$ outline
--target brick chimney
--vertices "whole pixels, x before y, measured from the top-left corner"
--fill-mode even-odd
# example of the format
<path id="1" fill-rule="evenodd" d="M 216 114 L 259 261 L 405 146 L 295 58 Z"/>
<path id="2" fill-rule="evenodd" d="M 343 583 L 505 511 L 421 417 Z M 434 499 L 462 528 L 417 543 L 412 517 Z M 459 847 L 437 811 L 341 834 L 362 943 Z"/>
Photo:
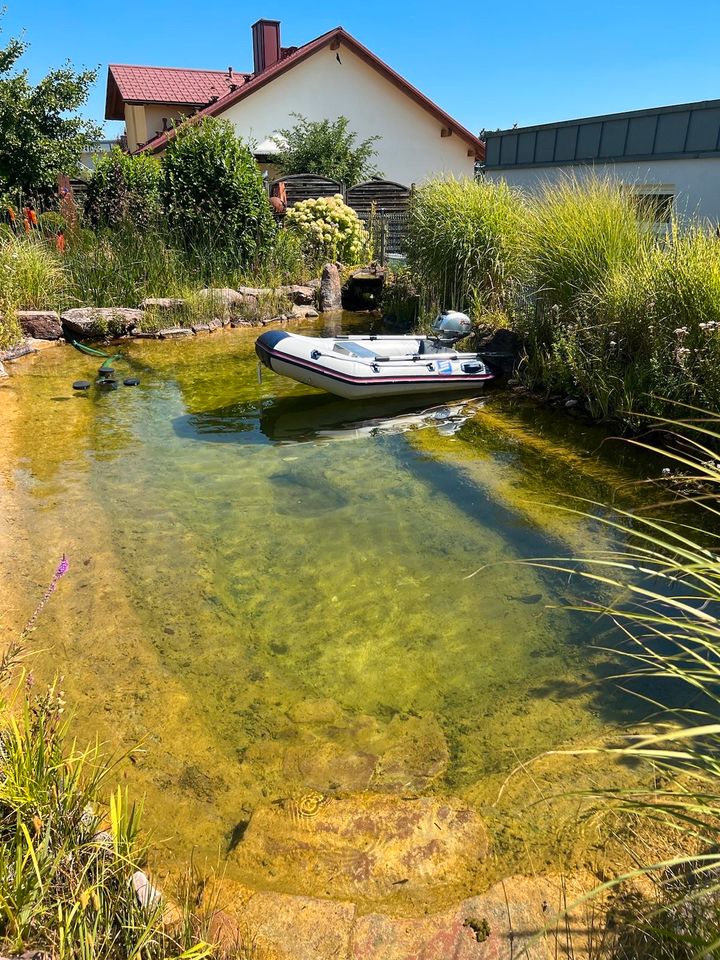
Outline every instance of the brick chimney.
<path id="1" fill-rule="evenodd" d="M 252 25 L 254 65 L 255 75 L 259 74 L 279 61 L 281 56 L 280 35 L 280 21 L 260 19 Z"/>

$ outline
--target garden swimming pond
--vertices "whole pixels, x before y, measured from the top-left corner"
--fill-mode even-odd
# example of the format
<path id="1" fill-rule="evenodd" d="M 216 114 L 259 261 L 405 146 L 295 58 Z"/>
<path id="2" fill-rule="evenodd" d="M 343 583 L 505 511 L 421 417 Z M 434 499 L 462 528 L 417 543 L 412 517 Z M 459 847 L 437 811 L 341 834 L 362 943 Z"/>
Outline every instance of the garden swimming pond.
<path id="1" fill-rule="evenodd" d="M 157 841 L 158 864 L 226 858 L 256 805 L 288 797 L 361 791 L 453 794 L 480 810 L 491 826 L 496 854 L 489 872 L 541 866 L 568 854 L 559 812 L 536 800 L 560 788 L 630 775 L 603 762 L 586 770 L 572 757 L 516 774 L 496 798 L 511 769 L 541 753 L 597 740 L 610 726 L 629 717 L 631 706 L 598 679 L 612 667 L 593 648 L 609 625 L 556 608 L 588 597 L 584 583 L 517 563 L 520 559 L 583 554 L 606 541 L 602 525 L 551 509 L 568 495 L 632 504 L 639 472 L 634 451 L 563 414 L 543 411 L 505 390 L 425 408 L 396 402 L 369 406 L 336 399 L 267 373 L 259 384 L 253 330 L 228 330 L 182 342 L 137 341 L 120 346 L 139 387 L 74 395 L 71 383 L 95 375 L 95 361 L 66 347 L 50 349 L 19 365 L 1 392 L 3 611 L 0 627 L 5 643 L 22 629 L 64 551 L 71 566 L 32 636 L 36 682 L 59 672 L 80 740 L 100 737 L 109 750 L 131 752 L 118 774 L 145 800 L 145 820 Z"/>

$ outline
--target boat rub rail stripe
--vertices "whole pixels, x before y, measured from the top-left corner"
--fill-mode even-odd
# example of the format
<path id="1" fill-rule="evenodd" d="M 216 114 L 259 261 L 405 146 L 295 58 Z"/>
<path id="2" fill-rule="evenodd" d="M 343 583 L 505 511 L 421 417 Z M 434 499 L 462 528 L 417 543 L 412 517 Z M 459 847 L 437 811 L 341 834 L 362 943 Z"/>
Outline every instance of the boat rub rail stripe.
<path id="1" fill-rule="evenodd" d="M 472 383 L 480 381 L 493 379 L 493 374 L 474 374 L 461 376 L 457 374 L 433 374 L 421 376 L 405 377 L 376 377 L 366 378 L 347 376 L 335 371 L 330 371 L 325 367 L 265 348 L 270 357 L 323 375 L 331 379 L 338 380 L 348 383 L 362 384 L 426 383 L 449 382 L 463 382 Z"/>

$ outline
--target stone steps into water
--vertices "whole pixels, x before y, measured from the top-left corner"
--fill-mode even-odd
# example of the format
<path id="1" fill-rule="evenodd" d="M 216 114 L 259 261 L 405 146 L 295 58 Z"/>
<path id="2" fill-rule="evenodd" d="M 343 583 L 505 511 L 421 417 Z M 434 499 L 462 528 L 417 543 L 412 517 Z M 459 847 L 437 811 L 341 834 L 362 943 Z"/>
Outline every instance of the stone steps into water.
<path id="1" fill-rule="evenodd" d="M 339 901 L 251 890 L 229 880 L 207 890 L 205 905 L 214 912 L 208 934 L 226 955 L 242 955 L 243 949 L 265 960 L 516 960 L 555 960 L 563 956 L 586 956 L 588 934 L 580 909 L 568 918 L 557 919 L 577 890 L 571 894 L 559 879 L 516 876 L 499 882 L 482 894 L 461 900 L 447 909 L 412 918 L 376 912 L 362 913 L 352 901 Z"/>

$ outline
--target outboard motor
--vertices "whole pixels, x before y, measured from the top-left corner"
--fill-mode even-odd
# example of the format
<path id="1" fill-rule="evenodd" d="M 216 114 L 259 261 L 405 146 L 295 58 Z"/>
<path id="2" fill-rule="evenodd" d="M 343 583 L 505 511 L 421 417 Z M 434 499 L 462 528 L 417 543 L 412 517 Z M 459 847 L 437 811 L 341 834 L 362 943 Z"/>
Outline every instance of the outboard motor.
<path id="1" fill-rule="evenodd" d="M 458 311 L 443 311 L 436 319 L 432 326 L 434 338 L 441 344 L 451 346 L 472 332 L 472 324 L 470 318 L 465 314 Z"/>

